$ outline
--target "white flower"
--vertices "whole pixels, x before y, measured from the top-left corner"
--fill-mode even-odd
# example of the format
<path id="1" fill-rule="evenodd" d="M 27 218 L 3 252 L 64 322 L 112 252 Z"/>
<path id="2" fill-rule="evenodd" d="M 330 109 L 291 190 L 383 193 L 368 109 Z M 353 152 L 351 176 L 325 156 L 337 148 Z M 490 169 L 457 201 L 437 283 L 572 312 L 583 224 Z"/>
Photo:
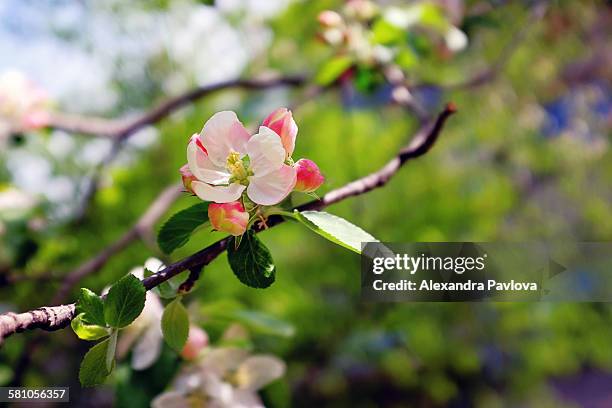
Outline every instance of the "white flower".
<path id="1" fill-rule="evenodd" d="M 387 8 L 384 12 L 384 19 L 389 23 L 400 29 L 406 29 L 420 22 L 422 18 L 423 8 L 419 3 L 405 8 L 393 7 Z"/>
<path id="2" fill-rule="evenodd" d="M 186 366 L 173 381 L 172 389 L 156 397 L 152 403 L 152 408 L 179 408 L 195 406 L 202 406 L 218 408 L 264 408 L 257 391 L 283 375 L 285 371 L 285 365 L 283 361 L 274 356 L 264 355 L 249 356 L 248 350 L 231 347 L 223 347 L 209 350 L 197 364 Z"/>
<path id="3" fill-rule="evenodd" d="M 24 75 L 20 71 L 9 70 L 0 75 L 0 142 L 5 139 L 11 132 L 18 131 L 25 129 L 32 129 L 44 126 L 47 120 L 47 115 L 46 111 L 48 103 L 48 98 L 45 92 L 39 88 Z"/>
<path id="4" fill-rule="evenodd" d="M 0 218 L 9 218 L 18 217 L 26 213 L 36 206 L 37 202 L 36 198 L 29 194 L 19 189 L 12 187 L 4 189 L 0 189 Z"/>
<path id="5" fill-rule="evenodd" d="M 468 44 L 468 38 L 466 34 L 461 30 L 454 26 L 450 26 L 444 37 L 445 39 L 446 45 L 448 49 L 454 52 L 458 52 L 466 48 Z"/>
<path id="6" fill-rule="evenodd" d="M 163 343 L 163 336 L 161 330 L 161 317 L 163 313 L 163 306 L 158 296 L 151 291 L 147 291 L 145 305 L 143 310 L 136 320 L 122 331 L 117 346 L 117 354 L 120 359 L 132 348 L 132 354 L 131 365 L 134 370 L 143 370 L 153 365 L 160 355 Z M 144 274 L 144 268 L 156 272 L 164 267 L 163 263 L 159 260 L 155 258 L 149 258 L 145 263 L 144 267 L 135 267 L 130 273 L 142 280 Z"/>
<path id="7" fill-rule="evenodd" d="M 279 135 L 268 127 L 261 126 L 257 134 L 250 136 L 234 112 L 224 111 L 215 114 L 207 121 L 201 133 L 192 137 L 187 148 L 188 165 L 191 172 L 197 179 L 191 186 L 196 195 L 203 200 L 226 203 L 238 200 L 245 190 L 248 197 L 254 202 L 261 205 L 273 205 L 283 200 L 292 190 L 296 182 L 296 170 L 285 162 L 289 153 L 285 149 Z"/>

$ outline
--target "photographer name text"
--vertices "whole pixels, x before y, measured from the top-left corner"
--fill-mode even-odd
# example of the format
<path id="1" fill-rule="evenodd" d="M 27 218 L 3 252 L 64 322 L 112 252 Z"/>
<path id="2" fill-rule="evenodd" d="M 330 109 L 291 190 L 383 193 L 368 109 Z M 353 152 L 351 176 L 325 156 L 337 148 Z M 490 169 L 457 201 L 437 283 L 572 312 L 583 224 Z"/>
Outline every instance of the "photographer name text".
<path id="1" fill-rule="evenodd" d="M 421 254 L 417 256 L 411 256 L 407 254 L 397 254 L 392 257 L 377 257 L 373 259 L 372 272 L 376 275 L 381 275 L 387 271 L 404 271 L 414 276 L 417 272 L 451 272 L 458 275 L 462 275 L 466 272 L 474 271 L 480 272 L 486 269 L 487 254 L 477 257 L 464 256 L 444 257 Z M 391 282 L 387 282 L 382 279 L 376 279 L 372 281 L 372 286 L 375 291 L 433 291 L 437 292 L 444 291 L 538 291 L 538 282 L 508 281 L 500 281 L 493 279 L 486 280 L 482 279 L 476 280 L 468 279 L 461 282 L 441 282 L 431 279 L 420 279 L 416 280 L 402 279 Z"/>

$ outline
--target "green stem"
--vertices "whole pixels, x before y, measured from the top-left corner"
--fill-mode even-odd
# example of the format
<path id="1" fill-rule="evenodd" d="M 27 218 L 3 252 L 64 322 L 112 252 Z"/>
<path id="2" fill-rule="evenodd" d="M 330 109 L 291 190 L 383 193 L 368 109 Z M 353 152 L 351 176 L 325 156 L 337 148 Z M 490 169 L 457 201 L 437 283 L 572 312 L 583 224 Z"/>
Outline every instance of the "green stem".
<path id="1" fill-rule="evenodd" d="M 295 219 L 296 215 L 292 212 L 284 210 L 277 208 L 272 208 L 270 209 L 265 211 L 264 214 L 265 216 L 278 215 Z"/>
<path id="2" fill-rule="evenodd" d="M 106 357 L 106 369 L 109 374 L 112 371 L 116 348 L 119 329 L 113 328 L 110 335 L 109 340 Z"/>

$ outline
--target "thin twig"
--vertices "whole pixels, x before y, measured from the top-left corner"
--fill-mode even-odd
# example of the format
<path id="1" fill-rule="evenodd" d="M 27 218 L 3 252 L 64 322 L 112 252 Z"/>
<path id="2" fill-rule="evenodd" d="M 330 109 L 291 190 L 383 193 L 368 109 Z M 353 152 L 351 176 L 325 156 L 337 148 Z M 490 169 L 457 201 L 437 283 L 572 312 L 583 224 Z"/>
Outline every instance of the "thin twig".
<path id="1" fill-rule="evenodd" d="M 299 75 L 289 76 L 252 79 L 235 79 L 198 87 L 166 101 L 138 117 L 113 120 L 89 117 L 83 117 L 58 113 L 52 115 L 49 121 L 49 127 L 73 133 L 117 139 L 124 139 L 146 126 L 154 124 L 181 108 L 205 96 L 218 91 L 231 88 L 239 88 L 248 90 L 265 89 L 284 86 L 302 86 L 306 81 L 306 77 Z"/>
<path id="2" fill-rule="evenodd" d="M 395 157 L 379 170 L 364 177 L 349 183 L 344 186 L 329 192 L 319 200 L 312 201 L 297 208 L 299 210 L 318 210 L 348 198 L 366 193 L 374 189 L 384 186 L 391 178 L 407 161 L 421 156 L 429 151 L 437 140 L 446 121 L 456 110 L 454 104 L 449 104 L 435 119 L 420 128 L 410 145 L 400 151 Z M 5 338 L 16 332 L 36 328 L 41 328 L 47 330 L 56 330 L 67 326 L 74 316 L 75 303 L 65 305 L 41 308 L 34 311 L 20 314 L 10 313 L 0 315 L 0 342 Z M 210 263 L 226 249 L 230 238 L 225 238 L 182 260 L 168 266 L 161 271 L 146 278 L 142 282 L 146 289 L 149 290 L 183 271 L 198 269 Z M 268 227 L 272 227 L 283 222 L 283 217 L 273 216 L 268 221 Z M 262 230 L 258 227 L 257 232 Z"/>

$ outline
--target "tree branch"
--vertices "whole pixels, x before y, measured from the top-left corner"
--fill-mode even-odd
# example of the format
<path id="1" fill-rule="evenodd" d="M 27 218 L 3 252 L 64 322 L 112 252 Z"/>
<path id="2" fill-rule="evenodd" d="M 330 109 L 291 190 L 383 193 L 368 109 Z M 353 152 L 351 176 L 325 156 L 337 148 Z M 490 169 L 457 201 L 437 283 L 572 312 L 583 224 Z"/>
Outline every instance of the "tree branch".
<path id="1" fill-rule="evenodd" d="M 384 186 L 398 171 L 409 160 L 422 156 L 430 150 L 437 140 L 446 121 L 457 110 L 453 104 L 448 104 L 436 119 L 421 127 L 410 144 L 399 152 L 395 157 L 379 170 L 327 193 L 321 200 L 312 201 L 296 208 L 300 211 L 307 210 L 319 210 L 327 206 L 351 197 L 364 194 L 374 189 Z M 40 308 L 30 312 L 20 314 L 8 313 L 0 316 L 0 341 L 14 333 L 29 329 L 40 328 L 47 330 L 56 330 L 67 326 L 74 316 L 76 304 L 72 304 Z M 229 237 L 218 241 L 192 255 L 166 267 L 161 271 L 141 281 L 147 290 L 151 289 L 183 271 L 198 269 L 210 263 L 225 250 L 229 241 Z M 267 227 L 272 227 L 283 222 L 283 217 L 273 216 L 268 220 Z M 262 231 L 264 227 L 258 226 L 257 232 Z"/>
<path id="2" fill-rule="evenodd" d="M 295 87 L 303 85 L 306 81 L 306 77 L 299 75 L 292 76 L 252 79 L 238 79 L 220 82 L 214 84 L 198 87 L 164 102 L 147 112 L 135 118 L 125 118 L 116 120 L 87 117 L 57 113 L 52 115 L 49 121 L 49 127 L 74 133 L 118 139 L 124 139 L 139 130 L 149 125 L 156 123 L 177 110 L 207 95 L 224 89 L 237 88 L 249 90 L 266 89 L 284 86 L 291 86 Z"/>

